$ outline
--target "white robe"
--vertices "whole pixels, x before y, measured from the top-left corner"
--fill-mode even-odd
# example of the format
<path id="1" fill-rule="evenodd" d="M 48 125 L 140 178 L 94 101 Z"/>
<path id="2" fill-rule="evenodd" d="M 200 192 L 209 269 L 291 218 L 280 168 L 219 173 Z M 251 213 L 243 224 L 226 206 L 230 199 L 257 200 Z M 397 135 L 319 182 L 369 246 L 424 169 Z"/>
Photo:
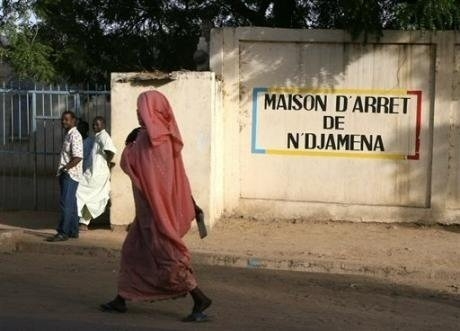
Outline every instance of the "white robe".
<path id="1" fill-rule="evenodd" d="M 110 170 L 108 165 L 105 151 L 110 151 L 115 154 L 116 149 L 109 134 L 104 130 L 95 134 L 91 155 L 91 160 L 88 169 L 83 173 L 83 177 L 79 184 L 77 191 L 77 201 L 78 213 L 81 223 L 89 224 L 90 220 L 99 216 L 103 213 L 110 197 Z"/>

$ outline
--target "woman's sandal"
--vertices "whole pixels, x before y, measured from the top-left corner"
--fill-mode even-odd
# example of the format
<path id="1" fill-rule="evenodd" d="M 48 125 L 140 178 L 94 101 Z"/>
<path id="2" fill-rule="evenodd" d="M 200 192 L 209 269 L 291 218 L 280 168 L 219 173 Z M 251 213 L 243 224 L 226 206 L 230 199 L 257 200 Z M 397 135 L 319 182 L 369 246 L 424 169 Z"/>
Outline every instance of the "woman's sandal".
<path id="1" fill-rule="evenodd" d="M 203 322 L 208 320 L 208 315 L 204 314 L 204 310 L 205 310 L 211 306 L 212 302 L 212 300 L 208 298 L 205 299 L 199 306 L 195 306 L 192 313 L 183 319 L 181 320 L 184 322 Z"/>
<path id="2" fill-rule="evenodd" d="M 102 304 L 100 306 L 100 310 L 104 312 L 109 312 L 124 313 L 127 311 L 127 307 L 126 306 L 118 305 L 112 301 L 104 304 Z"/>
<path id="3" fill-rule="evenodd" d="M 182 319 L 182 322 L 204 322 L 208 320 L 208 316 L 202 312 L 195 312 L 197 313 L 193 313 Z"/>

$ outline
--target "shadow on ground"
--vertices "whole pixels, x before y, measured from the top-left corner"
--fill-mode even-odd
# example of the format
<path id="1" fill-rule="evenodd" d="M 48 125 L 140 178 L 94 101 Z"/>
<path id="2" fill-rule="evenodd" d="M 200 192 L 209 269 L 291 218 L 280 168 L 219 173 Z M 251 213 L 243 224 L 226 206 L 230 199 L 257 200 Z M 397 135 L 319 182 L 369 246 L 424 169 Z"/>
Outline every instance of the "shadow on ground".
<path id="1" fill-rule="evenodd" d="M 59 219 L 59 212 L 39 211 L 4 211 L 0 213 L 0 224 L 3 225 L 34 230 L 42 230 L 55 229 Z M 107 209 L 101 216 L 91 221 L 89 228 L 92 229 L 110 229 L 110 225 L 109 210 Z"/>
<path id="2" fill-rule="evenodd" d="M 250 269 L 216 267 L 197 265 L 195 269 L 201 287 L 215 302 L 208 312 L 211 322 L 198 325 L 201 330 L 356 330 L 458 330 L 460 300 L 458 295 L 440 293 L 416 287 L 402 286 L 386 282 L 379 282 L 363 277 Z M 5 323 L 13 330 L 24 329 L 47 330 L 65 325 L 66 330 L 134 330 L 198 330 L 197 325 L 185 325 L 178 320 L 189 312 L 192 303 L 190 298 L 149 303 L 128 303 L 129 313 L 120 315 L 104 314 L 97 310 L 98 304 L 112 298 L 115 290 L 119 259 L 100 256 L 91 257 L 68 256 L 56 265 L 56 255 L 18 254 L 0 255 L 2 270 L 0 288 L 4 302 L 9 302 L 0 309 L 0 324 Z"/>

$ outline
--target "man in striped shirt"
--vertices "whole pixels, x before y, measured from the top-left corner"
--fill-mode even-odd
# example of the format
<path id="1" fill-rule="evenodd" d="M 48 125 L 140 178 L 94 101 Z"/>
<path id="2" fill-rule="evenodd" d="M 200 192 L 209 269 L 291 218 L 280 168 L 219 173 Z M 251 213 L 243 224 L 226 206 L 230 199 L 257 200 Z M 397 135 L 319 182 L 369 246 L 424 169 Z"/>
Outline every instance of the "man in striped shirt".
<path id="1" fill-rule="evenodd" d="M 79 232 L 78 224 L 79 220 L 77 209 L 76 193 L 82 174 L 83 144 L 82 137 L 76 127 L 77 118 L 73 112 L 69 111 L 65 111 L 62 115 L 61 119 L 62 125 L 66 133 L 63 143 L 60 155 L 60 160 L 57 175 L 59 177 L 60 191 L 60 209 L 61 213 L 56 235 L 48 239 L 48 241 L 55 242 L 68 240 L 70 238 L 78 238 Z"/>

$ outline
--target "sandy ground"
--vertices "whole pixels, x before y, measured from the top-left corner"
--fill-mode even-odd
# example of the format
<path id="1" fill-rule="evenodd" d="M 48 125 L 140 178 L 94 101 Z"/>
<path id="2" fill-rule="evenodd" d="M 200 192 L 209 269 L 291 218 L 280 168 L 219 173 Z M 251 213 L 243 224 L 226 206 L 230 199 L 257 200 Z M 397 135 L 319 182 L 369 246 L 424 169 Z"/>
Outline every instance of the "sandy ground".
<path id="1" fill-rule="evenodd" d="M 460 319 L 460 299 L 457 295 L 440 294 L 419 288 L 399 286 L 388 283 L 377 283 L 358 277 L 249 269 L 197 266 L 196 270 L 201 286 L 214 300 L 214 304 L 209 310 L 210 322 L 198 324 L 184 324 L 178 320 L 187 313 L 191 305 L 191 298 L 153 303 L 130 304 L 128 314 L 108 314 L 97 311 L 98 304 L 111 298 L 114 294 L 118 263 L 115 258 L 44 255 L 15 253 L 0 255 L 0 291 L 2 299 L 0 303 L 0 331 L 33 330 L 203 330 L 427 330 L 458 330 Z"/>
<path id="2" fill-rule="evenodd" d="M 249 255 L 264 257 L 277 256 L 287 256 L 293 259 L 301 258 L 306 255 L 321 258 L 333 257 L 338 259 L 357 260 L 365 259 L 370 262 L 387 263 L 403 263 L 409 268 L 415 264 L 419 264 L 421 259 L 430 266 L 458 267 L 460 259 L 460 227 L 422 226 L 406 224 L 361 223 L 339 222 L 308 222 L 269 220 L 261 221 L 242 219 L 225 219 L 218 223 L 207 240 L 199 241 L 192 235 L 187 237 L 189 244 L 196 250 L 218 250 L 222 252 L 235 253 L 244 252 Z"/>
<path id="3" fill-rule="evenodd" d="M 270 220 L 265 221 L 233 218 L 222 220 L 210 231 L 210 235 L 202 241 L 193 229 L 185 239 L 192 252 L 224 257 L 238 256 L 243 263 L 248 259 L 267 259 L 275 262 L 268 266 L 275 268 L 278 261 L 282 261 L 285 269 L 335 273 L 364 275 L 412 286 L 427 288 L 454 294 L 460 293 L 460 226 L 424 226 L 404 224 L 329 222 L 313 222 Z M 26 229 L 27 233 L 52 234 L 58 218 L 58 213 L 40 212 L 0 212 L 0 228 L 10 227 Z M 82 233 L 79 241 L 74 241 L 70 244 L 88 247 L 102 247 L 119 250 L 127 232 L 114 232 L 100 229 Z M 41 241 L 40 237 L 32 240 Z"/>
<path id="4" fill-rule="evenodd" d="M 220 221 L 206 240 L 199 240 L 194 232 L 187 236 L 189 247 L 195 252 L 217 252 L 221 254 L 253 256 L 263 258 L 275 258 L 281 260 L 334 261 L 338 262 L 342 261 L 359 265 L 377 266 L 397 270 L 397 274 L 389 275 L 392 280 L 397 281 L 404 278 L 413 285 L 421 285 L 457 293 L 460 287 L 460 236 L 460 228 L 456 226 L 424 226 L 404 224 L 330 222 L 309 222 L 269 220 L 261 221 L 242 219 L 227 219 Z M 423 270 L 423 274 L 416 273 Z"/>

